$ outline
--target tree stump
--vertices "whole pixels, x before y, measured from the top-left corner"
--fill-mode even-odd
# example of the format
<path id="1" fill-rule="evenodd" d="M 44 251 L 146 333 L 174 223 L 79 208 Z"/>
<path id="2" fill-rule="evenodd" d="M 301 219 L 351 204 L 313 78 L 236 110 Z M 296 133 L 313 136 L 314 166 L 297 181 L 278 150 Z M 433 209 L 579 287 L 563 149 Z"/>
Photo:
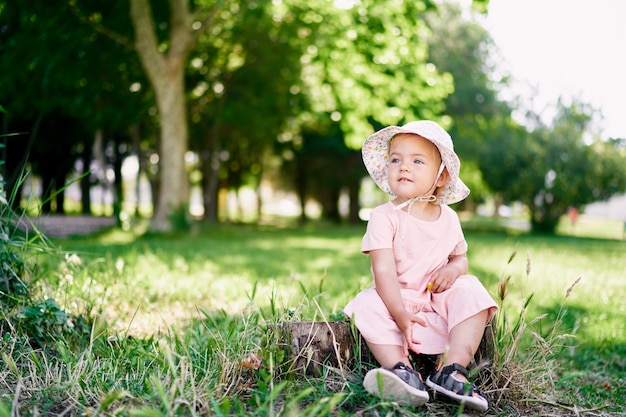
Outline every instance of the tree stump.
<path id="1" fill-rule="evenodd" d="M 364 367 L 368 369 L 379 366 L 369 350 L 365 342 L 356 329 L 352 327 L 348 321 L 326 322 L 310 322 L 297 321 L 280 323 L 277 327 L 279 331 L 279 343 L 286 352 L 285 362 L 289 368 L 299 374 L 318 376 L 323 375 L 325 368 L 331 368 L 345 375 L 349 371 Z M 490 324 L 485 329 L 480 345 L 474 357 L 474 363 L 470 367 L 478 365 L 483 366 L 489 363 L 493 357 L 494 347 L 493 329 Z M 424 355 L 411 353 L 411 359 L 415 368 L 425 377 L 433 370 L 440 355 Z"/>
<path id="2" fill-rule="evenodd" d="M 343 372 L 349 368 L 354 367 L 356 355 L 361 359 L 367 359 L 369 351 L 359 334 L 351 328 L 350 323 L 346 321 L 328 322 L 308 322 L 299 321 L 295 322 L 284 322 L 279 324 L 279 342 L 287 353 L 285 358 L 289 363 L 289 368 L 300 374 L 321 376 L 325 366 L 337 369 Z M 366 356 L 361 358 L 362 354 Z"/>

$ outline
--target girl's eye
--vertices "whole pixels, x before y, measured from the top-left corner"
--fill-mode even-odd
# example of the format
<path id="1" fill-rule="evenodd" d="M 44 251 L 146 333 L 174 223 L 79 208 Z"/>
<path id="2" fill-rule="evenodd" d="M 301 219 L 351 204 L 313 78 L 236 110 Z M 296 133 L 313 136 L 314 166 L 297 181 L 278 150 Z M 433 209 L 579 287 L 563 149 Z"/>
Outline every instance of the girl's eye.
<path id="1" fill-rule="evenodd" d="M 416 164 L 423 164 L 423 161 L 419 159 L 415 159 L 414 162 Z"/>
<path id="2" fill-rule="evenodd" d="M 394 163 L 398 163 L 400 162 L 399 158 L 392 158 L 391 157 L 390 162 L 396 164 Z"/>

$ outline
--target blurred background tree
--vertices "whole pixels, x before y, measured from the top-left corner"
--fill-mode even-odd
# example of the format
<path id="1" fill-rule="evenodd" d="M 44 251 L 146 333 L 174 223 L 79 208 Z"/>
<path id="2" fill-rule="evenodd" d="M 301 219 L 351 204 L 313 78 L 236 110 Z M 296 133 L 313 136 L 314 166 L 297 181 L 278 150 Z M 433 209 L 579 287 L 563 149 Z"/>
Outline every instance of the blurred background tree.
<path id="1" fill-rule="evenodd" d="M 472 196 L 457 209 L 472 210 L 490 198 L 499 203 L 522 202 L 528 209 L 533 230 L 553 232 L 563 211 L 626 191 L 624 155 L 622 140 L 600 141 L 590 126 L 596 112 L 581 102 L 557 103 L 558 116 L 547 122 L 531 111 L 523 124 L 511 117 L 518 104 L 501 100 L 499 94 L 509 80 L 499 69 L 495 48 L 487 31 L 455 3 L 358 1 L 318 0 L 287 0 L 276 2 L 200 0 L 190 3 L 180 0 L 96 0 L 85 4 L 69 0 L 53 5 L 41 0 L 0 1 L 0 88 L 7 113 L 2 115 L 2 132 L 23 132 L 17 136 L 3 136 L 2 158 L 6 161 L 8 189 L 23 166 L 42 179 L 44 192 L 63 191 L 67 180 L 83 172 L 92 172 L 81 180 L 81 212 L 94 212 L 89 191 L 94 184 L 110 188 L 114 193 L 113 214 L 118 216 L 123 209 L 122 162 L 131 155 L 137 160 L 138 174 L 151 180 L 152 230 L 168 230 L 174 217 L 189 217 L 189 184 L 201 189 L 204 221 L 224 221 L 224 192 L 251 189 L 256 192 L 256 221 L 262 221 L 264 187 L 294 193 L 299 201 L 300 221 L 307 221 L 306 203 L 315 200 L 326 220 L 359 222 L 362 183 L 368 178 L 360 160 L 360 143 L 377 128 L 423 118 L 436 120 L 450 130 L 463 163 L 461 174 L 472 187 Z M 53 201 L 43 196 L 43 211 L 64 212 L 63 193 Z M 473 1 L 475 8 L 485 11 L 488 1 Z M 350 203 L 346 214 L 339 205 L 345 195 Z"/>
<path id="2" fill-rule="evenodd" d="M 64 3 L 54 5 L 44 1 L 31 0 L 23 2 L 0 2 L 0 27 L 2 67 L 0 74 L 0 88 L 7 112 L 3 116 L 2 131 L 22 134 L 6 138 L 5 159 L 7 163 L 7 187 L 12 190 L 23 167 L 28 160 L 30 169 L 42 179 L 44 211 L 49 211 L 53 201 L 57 212 L 63 213 L 64 183 L 75 168 L 77 159 L 81 161 L 83 171 L 87 171 L 92 165 L 96 136 L 113 137 L 145 117 L 145 95 L 134 91 L 131 86 L 143 78 L 135 56 L 125 48 L 97 34 L 89 27 L 78 23 L 70 7 Z M 93 176 L 84 178 L 83 211 L 89 211 L 89 185 L 106 180 L 103 167 L 94 167 Z M 104 155 L 108 143 L 99 141 L 100 148 L 95 151 Z M 113 15 L 118 16 L 120 11 L 112 7 L 108 11 Z M 124 19 L 116 19 L 115 25 L 123 25 Z M 110 157 L 121 150 L 117 148 L 109 152 Z M 51 201 L 49 197 L 56 193 L 56 197 Z"/>
<path id="3" fill-rule="evenodd" d="M 479 164 L 485 180 L 492 189 L 500 193 L 506 202 L 520 201 L 529 209 L 531 229 L 536 232 L 554 233 L 561 217 L 571 208 L 579 209 L 592 202 L 605 200 L 626 190 L 626 178 L 624 165 L 626 155 L 624 139 L 604 141 L 597 140 L 588 134 L 594 111 L 589 105 L 576 101 L 566 104 L 560 101 L 557 105 L 557 114 L 551 126 L 546 125 L 537 114 L 529 113 L 536 128 L 530 131 L 517 127 L 504 130 L 499 138 L 490 139 L 483 148 Z"/>

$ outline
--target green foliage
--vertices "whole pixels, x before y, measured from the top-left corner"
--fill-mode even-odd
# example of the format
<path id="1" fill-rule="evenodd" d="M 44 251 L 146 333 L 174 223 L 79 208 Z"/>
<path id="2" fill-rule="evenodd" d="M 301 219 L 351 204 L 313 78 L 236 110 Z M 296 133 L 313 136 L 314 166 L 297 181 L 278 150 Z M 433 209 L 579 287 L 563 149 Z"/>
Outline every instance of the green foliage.
<path id="1" fill-rule="evenodd" d="M 43 346 L 48 345 L 56 341 L 78 335 L 88 335 L 90 327 L 82 317 L 76 317 L 62 309 L 54 299 L 49 298 L 44 301 L 39 301 L 23 306 L 16 316 L 16 322 L 19 331 L 23 332 L 33 339 L 34 343 L 38 346 Z"/>
<path id="2" fill-rule="evenodd" d="M 508 103 L 498 99 L 498 91 L 506 86 L 507 78 L 500 75 L 497 79 L 493 76 L 501 70 L 494 67 L 494 62 L 498 62 L 493 41 L 489 33 L 474 16 L 467 18 L 462 12 L 460 5 L 452 2 L 443 2 L 437 9 L 426 14 L 426 20 L 431 32 L 428 38 L 429 56 L 440 72 L 451 74 L 454 82 L 454 91 L 445 98 L 445 122 L 450 124 L 449 132 L 454 139 L 455 150 L 463 161 L 477 161 L 480 157 L 480 150 L 486 139 L 493 135 L 498 126 L 510 119 L 511 109 Z"/>
<path id="3" fill-rule="evenodd" d="M 4 308 L 10 307 L 24 300 L 28 295 L 28 285 L 21 279 L 25 274 L 25 266 L 22 260 L 12 249 L 9 245 L 8 239 L 5 239 L 6 235 L 3 235 L 2 242 L 2 249 L 0 252 L 0 301 Z"/>
<path id="4" fill-rule="evenodd" d="M 626 190 L 626 155 L 619 141 L 606 141 L 594 140 L 590 145 L 584 140 L 586 129 L 592 118 L 592 110 L 583 104 L 574 101 L 570 106 L 559 102 L 558 114 L 551 127 L 539 125 L 532 131 L 525 132 L 522 128 L 503 130 L 500 137 L 489 140 L 484 149 L 479 164 L 486 183 L 503 197 L 506 202 L 520 201 L 529 208 L 532 231 L 554 233 L 560 219 L 570 207 L 581 208 L 590 203 L 607 199 L 613 195 Z"/>
<path id="5" fill-rule="evenodd" d="M 0 305 L 4 311 L 22 302 L 29 296 L 28 284 L 23 280 L 29 271 L 29 267 L 25 262 L 20 254 L 20 250 L 24 241 L 14 237 L 15 226 L 11 223 L 16 220 L 14 214 L 11 208 L 11 199 L 7 199 L 3 174 L 4 172 L 4 161 L 0 159 Z M 4 145 L 0 143 L 0 149 Z"/>
<path id="6" fill-rule="evenodd" d="M 80 10 L 73 2 L 65 1 L 55 4 L 39 0 L 24 0 L 19 5 L 6 1 L 6 8 L 0 13 L 0 22 L 5 29 L 1 35 L 0 49 L 6 62 L 12 62 L 15 66 L 7 67 L 0 75 L 0 81 L 4 88 L 6 108 L 10 116 L 19 120 L 39 114 L 55 113 L 74 117 L 93 130 L 104 127 L 110 131 L 125 127 L 137 119 L 143 109 L 141 92 L 131 91 L 130 86 L 133 82 L 144 82 L 136 55 L 127 46 L 111 41 L 101 34 L 95 33 L 89 25 L 81 21 L 81 13 L 97 22 L 105 21 L 111 32 L 129 33 L 128 5 L 123 1 L 106 2 L 107 7 L 97 7 L 100 2 L 80 3 L 86 10 Z"/>
<path id="7" fill-rule="evenodd" d="M 263 180 L 278 184 L 282 178 L 293 179 L 301 197 L 318 199 L 331 218 L 337 214 L 337 188 L 349 188 L 351 199 L 358 201 L 357 180 L 366 175 L 355 151 L 373 128 L 417 118 L 434 118 L 449 127 L 462 160 L 485 160 L 480 169 L 492 190 L 530 205 L 534 228 L 551 231 L 565 204 L 584 205 L 581 195 L 601 199 L 620 187 L 620 174 L 609 179 L 612 167 L 620 164 L 614 147 L 593 143 L 590 153 L 569 152 L 585 176 L 557 166 L 565 142 L 554 138 L 581 136 L 588 112 L 571 105 L 554 130 L 540 127 L 529 134 L 510 119 L 510 105 L 499 101 L 497 92 L 507 78 L 493 79 L 491 39 L 476 19 L 466 19 L 455 5 L 426 1 L 400 2 L 360 1 L 348 8 L 339 8 L 337 2 L 293 0 L 277 2 L 201 0 L 190 5 L 197 12 L 194 33 L 199 35 L 187 61 L 180 64 L 185 70 L 192 150 L 198 152 L 206 203 L 215 209 L 204 211 L 218 220 L 218 189 L 249 185 L 257 189 Z M 19 5 L 5 1 L 0 12 L 0 53 L 12 66 L 0 74 L 0 80 L 10 101 L 2 115 L 6 126 L 17 125 L 30 136 L 16 137 L 12 144 L 18 148 L 7 161 L 21 169 L 19 150 L 31 149 L 32 170 L 43 175 L 46 190 L 53 180 L 61 183 L 79 155 L 87 159 L 97 131 L 118 151 L 127 146 L 132 128 L 141 162 L 158 153 L 154 140 L 158 122 L 168 116 L 165 111 L 148 111 L 154 97 L 134 50 L 127 1 L 81 3 L 72 1 L 53 4 L 40 0 L 25 0 Z M 172 51 L 168 2 L 152 3 L 156 37 L 161 47 Z M 557 180 L 571 178 L 572 186 L 548 191 L 543 183 L 552 168 Z M 309 142 L 343 141 L 325 150 L 326 163 Z M 215 6 L 220 10 L 204 25 L 197 25 Z M 488 1 L 472 1 L 474 8 L 484 11 Z M 151 174 L 161 175 L 167 159 L 160 155 L 161 166 Z M 277 174 L 282 161 L 288 166 L 288 175 Z M 50 158 L 51 151 L 63 149 L 62 153 Z M 160 195 L 174 195 L 174 190 L 164 190 Z M 329 161 L 343 170 L 328 168 Z"/>
<path id="8" fill-rule="evenodd" d="M 345 10 L 330 7 L 326 10 L 319 8 L 312 9 L 309 16 L 320 25 L 303 58 L 307 64 L 304 74 L 304 93 L 311 107 L 310 113 L 301 114 L 303 125 L 313 129 L 328 116 L 339 123 L 349 148 L 359 149 L 365 137 L 371 133 L 373 126 L 394 124 L 419 118 L 435 118 L 441 112 L 441 100 L 453 91 L 450 76 L 441 73 L 428 61 L 427 28 L 423 19 L 424 13 L 436 7 L 429 1 L 397 2 L 382 3 L 370 0 L 357 2 L 352 8 Z"/>
<path id="9" fill-rule="evenodd" d="M 200 37 L 198 45 L 191 53 L 190 60 L 192 64 L 187 67 L 187 81 L 192 91 L 189 101 L 190 121 L 190 147 L 202 155 L 199 163 L 206 195 L 217 196 L 217 186 L 237 189 L 245 184 L 257 189 L 263 175 L 276 164 L 271 156 L 276 137 L 293 128 L 288 126 L 305 105 L 302 95 L 298 93 L 302 68 L 300 60 L 306 41 L 299 33 L 307 30 L 308 25 L 297 18 L 303 6 L 291 1 L 282 3 L 243 1 L 235 8 L 224 8 L 221 19 L 214 21 L 212 30 Z M 218 221 L 218 198 L 207 198 L 205 202 L 205 219 Z"/>
<path id="10" fill-rule="evenodd" d="M 5 336 L 0 343 L 6 371 L 2 376 L 0 394 L 11 399 L 17 410 L 65 410 L 67 414 L 160 416 L 171 415 L 351 415 L 368 413 L 437 416 L 458 413 L 457 407 L 435 402 L 420 410 L 409 410 L 373 398 L 360 386 L 364 371 L 372 365 L 360 363 L 345 376 L 329 369 L 321 378 L 297 375 L 285 365 L 288 350 L 279 343 L 275 325 L 293 320 L 324 320 L 340 310 L 356 291 L 371 284 L 367 259 L 358 250 L 363 228 L 317 227 L 290 229 L 212 226 L 195 236 L 147 235 L 137 237 L 118 231 L 96 237 L 58 241 L 68 250 L 81 250 L 82 268 L 66 266 L 74 279 L 49 285 L 69 303 L 86 304 L 91 312 L 106 309 L 108 315 L 98 314 L 82 344 L 72 343 L 73 333 L 61 333 L 63 319 L 69 316 L 57 303 L 34 303 L 48 312 L 40 314 L 31 310 L 33 322 L 60 332 L 53 348 L 32 350 L 21 335 Z M 623 313 L 616 309 L 602 320 L 585 320 L 603 314 L 605 303 L 614 304 L 625 295 L 619 279 L 624 241 L 526 235 L 491 231 L 484 225 L 477 231 L 470 222 L 466 231 L 471 268 L 493 292 L 504 291 L 496 326 L 498 347 L 492 368 L 496 384 L 488 387 L 494 415 L 549 415 L 572 411 L 554 400 L 570 402 L 582 410 L 606 407 L 615 414 L 624 410 L 614 400 L 621 398 L 622 347 L 626 337 Z M 586 295 L 590 285 L 602 284 L 607 293 L 591 301 Z M 579 275 L 594 277 L 593 281 L 583 279 L 562 298 L 563 290 Z M 615 380 L 615 387 L 594 391 L 590 379 L 601 385 Z M 533 257 L 532 274 L 529 260 L 509 255 L 513 249 Z M 17 396 L 12 391 L 18 382 L 24 395 Z M 576 344 L 568 342 L 567 334 L 577 334 Z M 151 311 L 158 321 L 146 320 Z M 616 334 L 602 334 L 604 327 Z M 500 273 L 503 262 L 508 273 Z"/>
<path id="11" fill-rule="evenodd" d="M 182 205 L 182 206 L 172 210 L 168 217 L 169 222 L 171 226 L 171 230 L 177 232 L 187 232 L 191 229 L 191 224 L 188 213 L 189 213 L 189 205 Z"/>
<path id="12" fill-rule="evenodd" d="M 17 340 L 26 337 L 26 343 L 39 347 L 48 346 L 60 340 L 70 340 L 77 342 L 89 335 L 89 326 L 83 316 L 75 316 L 63 310 L 52 297 L 40 302 L 38 291 L 35 285 L 41 277 L 37 276 L 39 269 L 35 255 L 40 254 L 53 254 L 54 250 L 45 237 L 38 232 L 25 215 L 19 215 L 12 210 L 12 201 L 15 197 L 15 192 L 7 199 L 3 177 L 3 161 L 0 160 L 0 305 L 2 313 L 0 317 L 0 331 L 7 340 Z"/>
<path id="13" fill-rule="evenodd" d="M 63 1 L 56 4 L 38 0 L 26 0 L 18 4 L 8 1 L 0 14 L 0 51 L 5 61 L 14 63 L 0 73 L 0 78 L 7 111 L 2 118 L 3 130 L 21 133 L 6 140 L 7 178 L 9 192 L 18 187 L 16 180 L 27 163 L 32 173 L 41 177 L 44 203 L 41 210 L 49 212 L 52 199 L 47 196 L 57 189 L 57 212 L 63 213 L 62 189 L 66 179 L 72 175 L 77 159 L 85 159 L 83 173 L 89 170 L 96 132 L 103 137 L 106 159 L 119 158 L 130 139 L 130 127 L 147 118 L 146 98 L 151 92 L 142 85 L 146 84 L 139 63 L 132 49 L 108 39 L 81 20 L 81 12 L 97 23 L 105 20 L 111 33 L 123 33 L 130 29 L 127 1 L 80 3 L 86 10 L 79 10 L 77 2 Z M 94 174 L 92 178 L 86 177 L 82 202 L 89 201 L 88 182 L 103 178 Z M 142 129 L 146 139 L 150 138 L 148 129 Z M 21 201 L 17 198 L 14 208 L 19 207 Z M 96 10 L 99 6 L 106 11 L 100 13 Z M 85 212 L 89 211 L 89 205 L 85 203 Z"/>
<path id="14" fill-rule="evenodd" d="M 10 407 L 7 405 L 6 405 L 4 401 L 0 401 L 0 417 L 9 417 L 11 416 Z"/>

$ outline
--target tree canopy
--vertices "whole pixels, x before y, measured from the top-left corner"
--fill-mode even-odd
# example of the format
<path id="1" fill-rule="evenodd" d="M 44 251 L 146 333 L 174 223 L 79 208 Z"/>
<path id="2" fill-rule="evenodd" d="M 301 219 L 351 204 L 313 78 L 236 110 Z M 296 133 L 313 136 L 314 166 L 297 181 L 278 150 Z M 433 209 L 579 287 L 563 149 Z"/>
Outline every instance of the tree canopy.
<path id="1" fill-rule="evenodd" d="M 207 221 L 218 221 L 219 191 L 249 185 L 258 190 L 264 180 L 297 192 L 303 207 L 307 199 L 317 200 L 325 216 L 338 220 L 339 193 L 347 191 L 350 197 L 350 219 L 357 222 L 360 182 L 366 175 L 358 154 L 363 139 L 375 129 L 416 119 L 435 119 L 449 129 L 463 163 L 462 175 L 473 180 L 474 192 L 484 180 L 490 190 L 508 202 L 521 201 L 531 210 L 533 229 L 551 231 L 564 211 L 624 191 L 622 140 L 601 141 L 589 136 L 593 110 L 580 103 L 558 103 L 559 115 L 552 123 L 538 125 L 538 115 L 522 125 L 510 116 L 516 105 L 499 99 L 499 91 L 507 77 L 493 78 L 497 71 L 489 33 L 456 5 L 422 0 L 413 2 L 362 0 L 343 8 L 334 0 L 285 0 L 278 2 L 215 0 L 125 0 L 82 2 L 67 0 L 55 5 L 40 0 L 0 1 L 0 88 L 7 113 L 3 115 L 3 131 L 27 133 L 3 138 L 7 170 L 17 171 L 29 157 L 29 166 L 46 181 L 64 182 L 79 157 L 85 170 L 96 153 L 116 171 L 116 193 L 121 195 L 120 160 L 131 151 L 139 157 L 140 165 L 153 181 L 154 212 L 152 229 L 168 229 L 172 215 L 188 212 L 190 171 L 202 187 Z M 197 155 L 197 166 L 189 166 L 188 150 Z M 484 11 L 487 1 L 474 1 L 474 6 Z M 44 158 L 59 149 L 63 150 L 51 160 Z M 88 182 L 82 189 L 88 195 Z"/>
<path id="2" fill-rule="evenodd" d="M 502 136 L 489 140 L 483 148 L 479 164 L 486 182 L 508 202 L 520 201 L 529 208 L 532 231 L 553 233 L 561 217 L 570 208 L 580 208 L 594 201 L 605 200 L 613 195 L 626 190 L 626 180 L 624 139 L 604 141 L 596 139 L 587 142 L 588 125 L 592 119 L 593 111 L 585 103 L 575 102 L 566 105 L 560 101 L 557 106 L 557 115 L 552 125 L 548 126 L 539 122 L 534 130 L 528 131 L 516 125 L 502 131 Z M 535 116 L 536 121 L 541 120 Z"/>

